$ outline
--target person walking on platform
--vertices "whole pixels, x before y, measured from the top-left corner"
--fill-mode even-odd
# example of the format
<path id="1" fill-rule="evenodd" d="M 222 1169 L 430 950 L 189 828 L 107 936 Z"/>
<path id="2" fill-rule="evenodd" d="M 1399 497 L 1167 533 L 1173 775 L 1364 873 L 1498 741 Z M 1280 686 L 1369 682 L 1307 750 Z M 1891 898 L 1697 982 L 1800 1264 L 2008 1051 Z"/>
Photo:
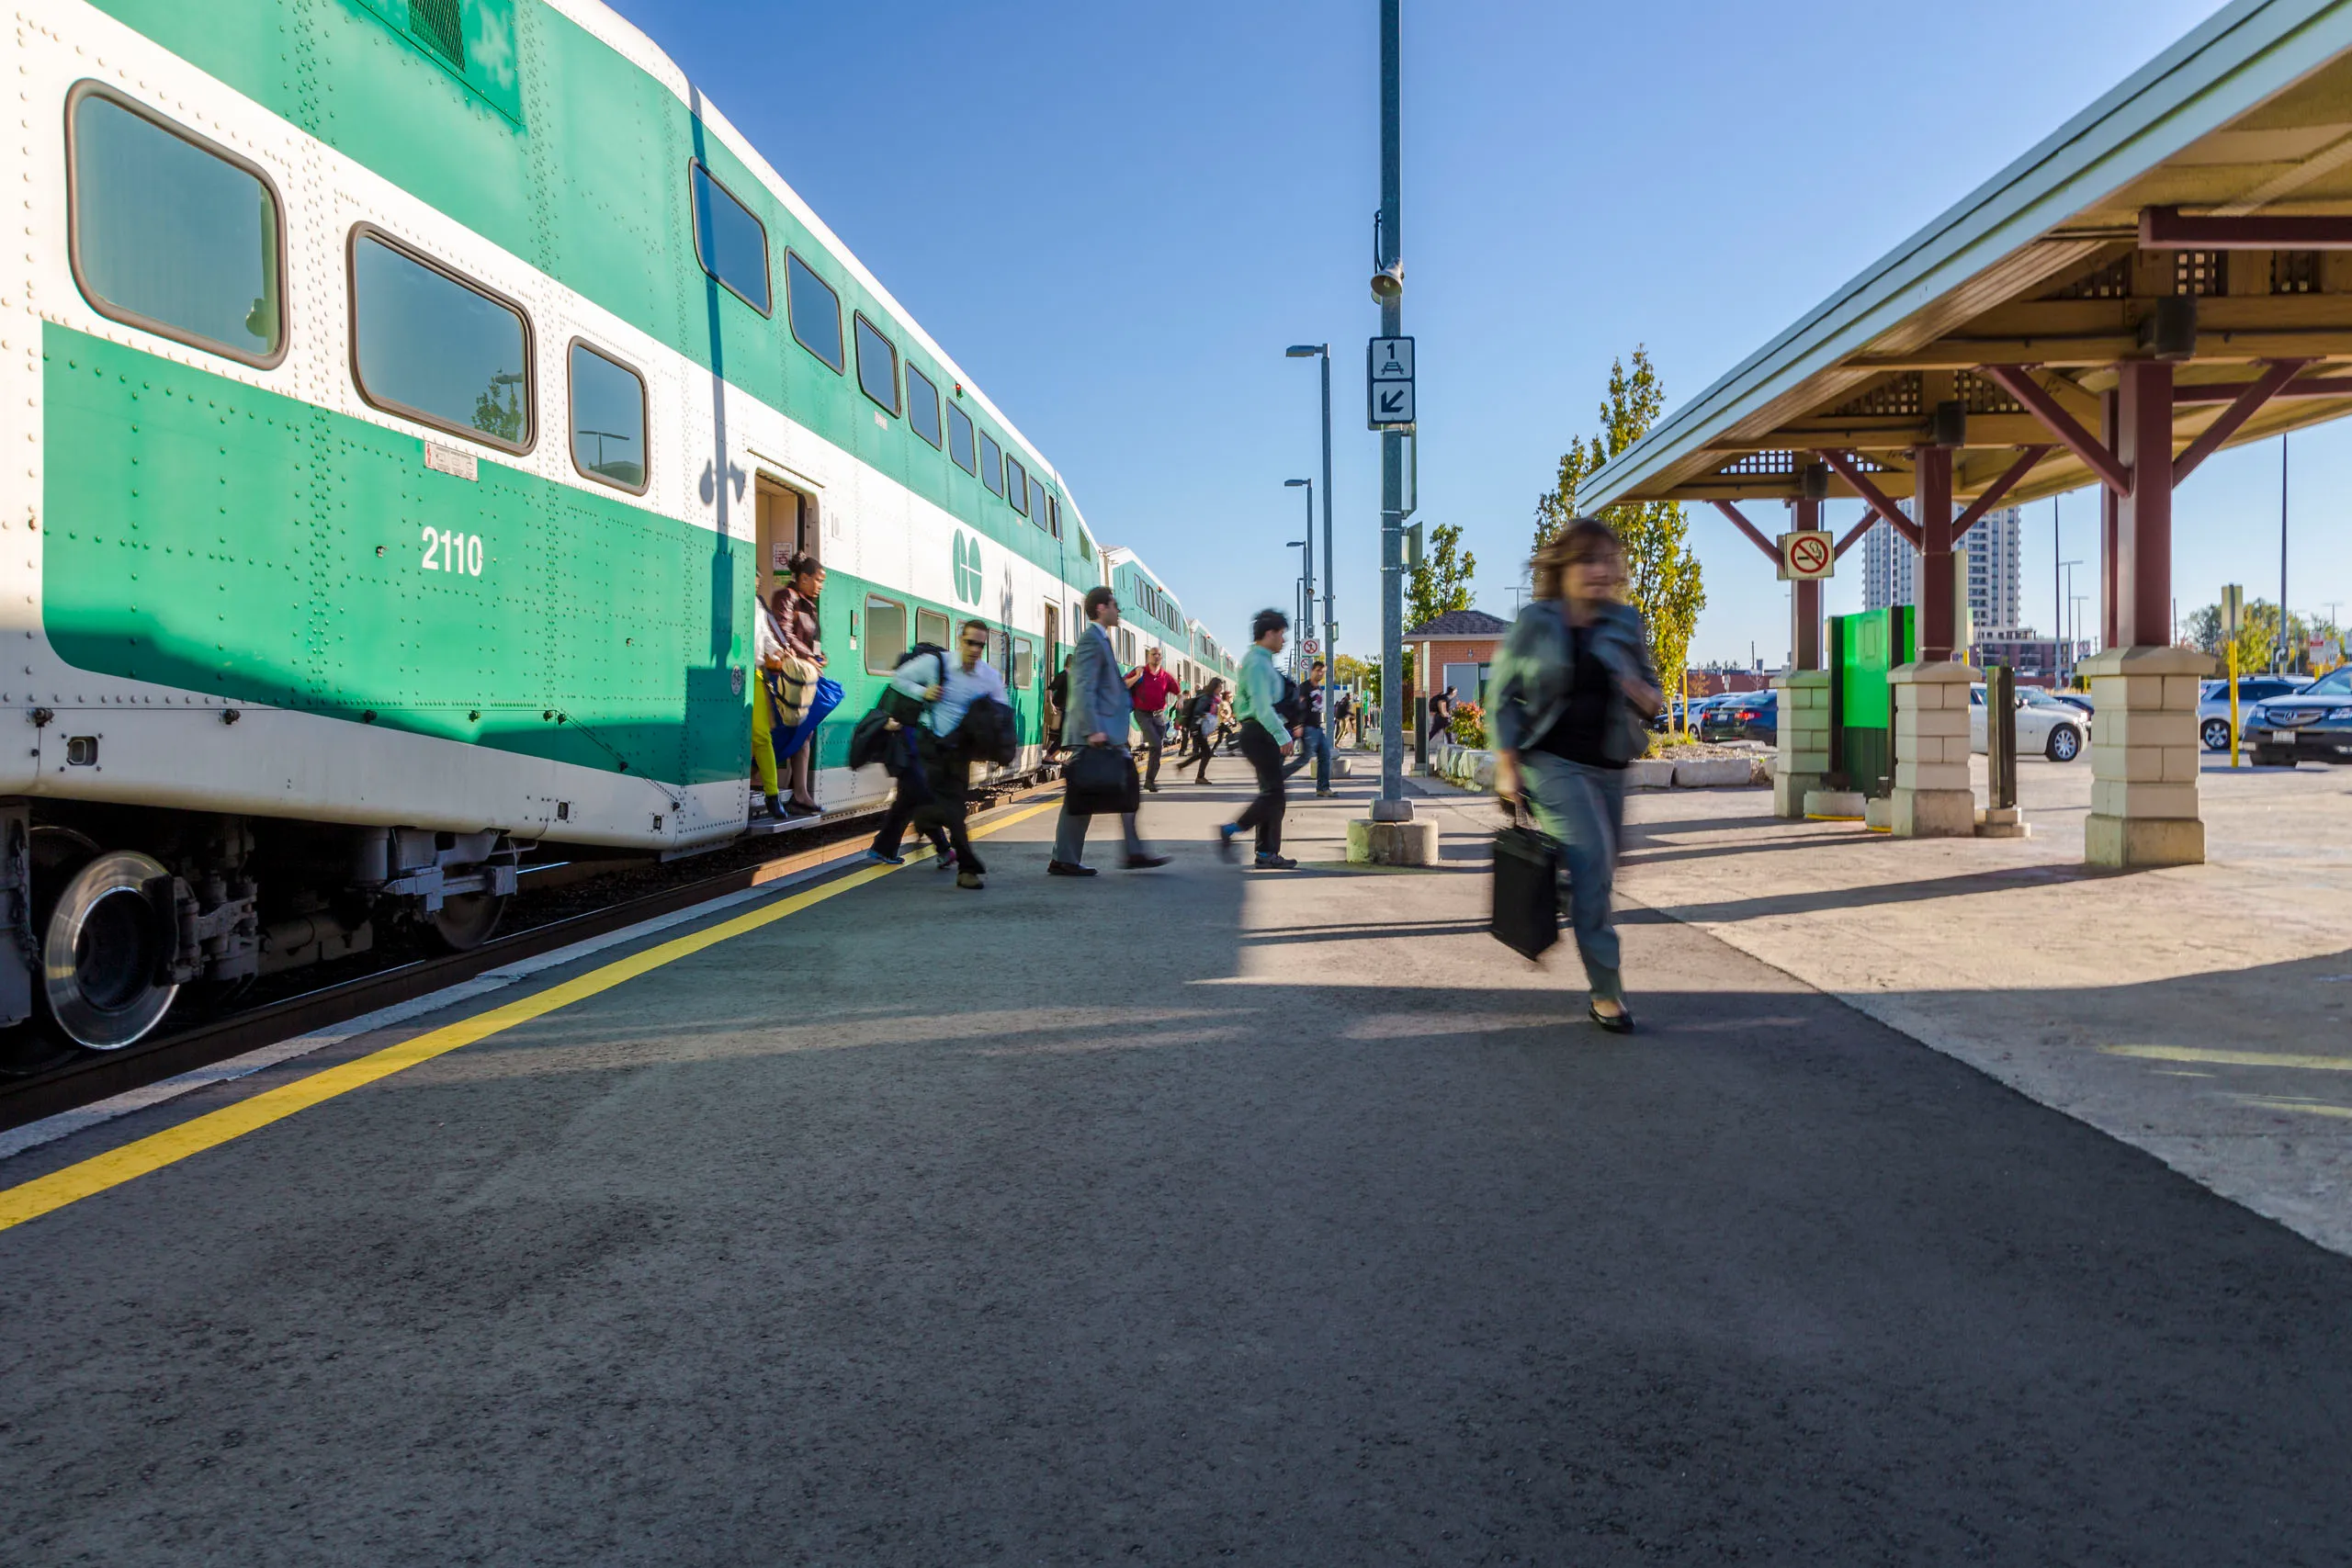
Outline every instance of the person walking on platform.
<path id="1" fill-rule="evenodd" d="M 1505 803 L 1524 798 L 1540 829 L 1558 844 L 1568 870 L 1572 924 L 1590 989 L 1589 1017 L 1605 1031 L 1629 1033 L 1635 1024 L 1623 995 L 1619 939 L 1613 924 L 1611 894 L 1623 819 L 1625 766 L 1648 748 L 1648 721 L 1663 705 L 1642 616 L 1623 600 L 1627 570 L 1621 542 L 1604 522 L 1590 517 L 1573 519 L 1533 558 L 1533 600 L 1521 612 L 1495 660 L 1496 793 Z"/>
<path id="2" fill-rule="evenodd" d="M 1286 641 L 1288 621 L 1282 612 L 1270 608 L 1260 612 L 1252 621 L 1253 643 L 1240 663 L 1239 744 L 1255 774 L 1259 793 L 1239 818 L 1218 829 L 1217 849 L 1228 860 L 1234 857 L 1233 840 L 1242 830 L 1255 830 L 1255 865 L 1266 869 L 1293 869 L 1296 862 L 1281 855 L 1282 827 L 1286 807 L 1283 758 L 1289 749 L 1290 731 L 1280 707 L 1285 682 L 1275 662 Z"/>
<path id="3" fill-rule="evenodd" d="M 1066 747 L 1093 746 L 1128 753 L 1133 705 L 1109 633 L 1120 625 L 1120 610 L 1114 591 L 1098 585 L 1082 601 L 1090 624 L 1080 634 L 1068 661 L 1069 707 L 1062 738 Z M 1066 792 L 1047 872 L 1053 875 L 1080 877 L 1096 874 L 1081 859 L 1091 818 L 1072 813 Z M 1169 857 L 1153 853 L 1139 835 L 1134 812 L 1121 814 L 1127 869 L 1146 869 L 1167 864 Z"/>
<path id="4" fill-rule="evenodd" d="M 1208 784 L 1207 770 L 1215 753 L 1214 739 L 1219 724 L 1219 714 L 1224 699 L 1225 683 L 1221 677 L 1212 677 L 1195 695 L 1187 715 L 1185 728 L 1192 742 L 1192 759 L 1197 762 L 1196 784 Z"/>
<path id="5" fill-rule="evenodd" d="M 950 840 L 960 889 L 982 889 L 986 868 L 971 847 L 967 823 L 972 750 L 960 731 L 966 716 L 977 702 L 1009 703 L 1001 674 L 985 660 L 990 631 L 986 622 L 973 618 L 960 626 L 955 654 L 925 655 L 905 661 L 891 680 L 894 690 L 926 705 L 916 728 L 916 742 L 929 799 L 916 809 L 913 820 L 927 830 L 943 830 Z"/>
<path id="6" fill-rule="evenodd" d="M 1316 767 L 1316 796 L 1331 797 L 1332 744 L 1322 715 L 1324 663 L 1320 660 L 1314 662 L 1301 697 L 1306 712 L 1298 737 L 1300 747 L 1298 758 L 1284 769 L 1283 777 L 1287 779 L 1313 761 Z"/>
<path id="7" fill-rule="evenodd" d="M 1158 793 L 1158 780 L 1166 738 L 1169 702 L 1176 687 L 1175 678 L 1162 668 L 1162 652 L 1158 646 L 1146 649 L 1144 665 L 1127 675 L 1126 681 L 1137 725 L 1143 734 L 1148 761 L 1142 786 L 1148 792 Z"/>

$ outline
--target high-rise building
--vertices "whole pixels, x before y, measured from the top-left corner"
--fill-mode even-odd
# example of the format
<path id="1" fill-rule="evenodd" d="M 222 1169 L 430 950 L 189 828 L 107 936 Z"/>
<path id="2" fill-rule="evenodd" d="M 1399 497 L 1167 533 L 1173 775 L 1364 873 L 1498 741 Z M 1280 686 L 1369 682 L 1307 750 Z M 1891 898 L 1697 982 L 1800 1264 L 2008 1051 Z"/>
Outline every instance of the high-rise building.
<path id="1" fill-rule="evenodd" d="M 1917 552 L 1889 524 L 1881 519 L 1863 537 L 1863 607 L 1867 612 L 1916 603 Z"/>
<path id="2" fill-rule="evenodd" d="M 2012 636 L 2018 630 L 2020 619 L 2021 511 L 2009 506 L 1994 511 L 1979 521 L 1954 547 L 1968 552 L 1968 599 L 1973 631 L 1978 637 Z M 1863 605 L 1866 611 L 1917 603 L 1917 552 L 1882 520 L 1863 538 Z"/>
<path id="3" fill-rule="evenodd" d="M 1968 551 L 1968 597 L 1975 635 L 1979 637 L 2008 637 L 2020 630 L 2021 510 L 2014 506 L 1993 510 L 1974 526 L 1957 547 Z"/>

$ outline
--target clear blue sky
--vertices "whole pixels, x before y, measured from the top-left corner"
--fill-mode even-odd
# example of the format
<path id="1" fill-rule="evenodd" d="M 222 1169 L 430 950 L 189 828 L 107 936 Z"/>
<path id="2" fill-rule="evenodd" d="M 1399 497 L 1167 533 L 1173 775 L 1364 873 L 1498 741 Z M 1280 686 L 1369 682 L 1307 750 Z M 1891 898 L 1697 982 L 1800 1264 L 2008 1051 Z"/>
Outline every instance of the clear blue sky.
<path id="1" fill-rule="evenodd" d="M 1067 475 L 1101 538 L 1136 546 L 1214 631 L 1237 647 L 1252 609 L 1290 604 L 1303 500 L 1280 482 L 1317 469 L 1315 372 L 1280 355 L 1290 342 L 1332 342 L 1340 647 L 1361 654 L 1377 641 L 1377 443 L 1362 426 L 1362 342 L 1378 328 L 1367 285 L 1377 188 L 1376 6 L 1372 0 L 1202 0 L 1179 7 L 1055 1 L 836 6 L 771 0 L 619 0 Z M 2196 0 L 1673 0 L 1611 7 L 1481 0 L 1406 0 L 1406 326 L 1419 341 L 1422 520 L 1461 523 L 1478 558 L 1480 606 L 1510 614 L 1537 497 L 1570 435 L 1590 429 L 1611 357 L 1645 343 L 1677 404 L 2215 8 Z M 2176 581 L 2184 615 L 2233 579 L 2262 598 L 2278 593 L 2278 442 L 2210 461 L 2178 496 Z M 2352 427 L 2294 438 L 2290 601 L 2299 610 L 2352 598 L 2352 557 L 2340 519 L 2352 478 Z M 1781 660 L 1787 644 L 1784 592 L 1755 551 L 1705 510 L 1691 515 L 1710 592 L 1693 657 Z M 2025 615 L 2046 631 L 2052 620 L 2051 502 L 2029 510 Z M 2063 501 L 2065 554 L 2096 560 L 2095 500 L 2085 491 Z M 1841 74 L 1840 58 L 1859 37 L 1913 75 Z M 1829 607 L 1859 608 L 1859 551 Z"/>

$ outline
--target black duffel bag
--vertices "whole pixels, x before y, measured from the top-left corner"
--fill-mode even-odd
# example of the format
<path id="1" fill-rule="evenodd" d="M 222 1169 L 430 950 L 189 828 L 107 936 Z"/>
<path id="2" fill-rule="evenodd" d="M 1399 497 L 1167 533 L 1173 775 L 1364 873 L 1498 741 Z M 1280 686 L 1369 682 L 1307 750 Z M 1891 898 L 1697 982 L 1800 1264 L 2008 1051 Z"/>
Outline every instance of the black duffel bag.
<path id="1" fill-rule="evenodd" d="M 1511 825 L 1497 832 L 1493 846 L 1493 901 L 1489 933 L 1528 960 L 1535 960 L 1558 942 L 1560 852 L 1552 840 L 1525 821 L 1515 807 Z"/>
<path id="2" fill-rule="evenodd" d="M 1125 751 L 1106 746 L 1082 745 L 1077 749 L 1065 771 L 1067 809 L 1074 816 L 1132 814 L 1140 809 L 1140 780 L 1131 759 Z"/>

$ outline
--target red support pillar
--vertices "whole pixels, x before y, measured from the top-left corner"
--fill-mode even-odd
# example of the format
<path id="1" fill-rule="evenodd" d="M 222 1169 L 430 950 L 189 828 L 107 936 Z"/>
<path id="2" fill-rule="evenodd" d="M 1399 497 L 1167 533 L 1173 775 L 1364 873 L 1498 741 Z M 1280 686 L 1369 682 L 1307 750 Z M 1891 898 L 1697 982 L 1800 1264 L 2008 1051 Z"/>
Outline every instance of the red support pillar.
<path id="1" fill-rule="evenodd" d="M 2120 497 L 2113 488 L 2104 485 L 2098 487 L 2101 500 L 2100 611 L 2100 649 L 2118 647 L 2119 605 L 2120 602 L 2118 567 L 2120 550 Z M 2102 395 L 2101 439 L 2110 451 L 2116 450 L 2120 441 L 2120 391 L 2110 390 Z"/>
<path id="2" fill-rule="evenodd" d="M 1918 566 L 1919 659 L 1928 663 L 1949 662 L 1955 657 L 1955 562 L 1952 551 L 1952 450 L 1923 445 L 1914 449 L 1915 468 L 1914 519 L 1921 532 L 1921 554 Z"/>
<path id="3" fill-rule="evenodd" d="M 2132 485 L 2118 509 L 2113 644 L 2117 648 L 2165 647 L 2171 643 L 2171 524 L 2173 488 L 2173 365 L 2166 360 L 2129 360 L 2119 365 L 2116 457 L 2131 469 Z"/>
<path id="4" fill-rule="evenodd" d="M 1793 623 L 1792 643 L 1792 669 L 1808 671 L 1823 670 L 1822 606 L 1822 583 L 1816 580 L 1801 580 L 1792 583 Z M 1823 502 L 1819 500 L 1800 498 L 1794 504 L 1794 529 L 1801 531 L 1820 529 Z"/>

